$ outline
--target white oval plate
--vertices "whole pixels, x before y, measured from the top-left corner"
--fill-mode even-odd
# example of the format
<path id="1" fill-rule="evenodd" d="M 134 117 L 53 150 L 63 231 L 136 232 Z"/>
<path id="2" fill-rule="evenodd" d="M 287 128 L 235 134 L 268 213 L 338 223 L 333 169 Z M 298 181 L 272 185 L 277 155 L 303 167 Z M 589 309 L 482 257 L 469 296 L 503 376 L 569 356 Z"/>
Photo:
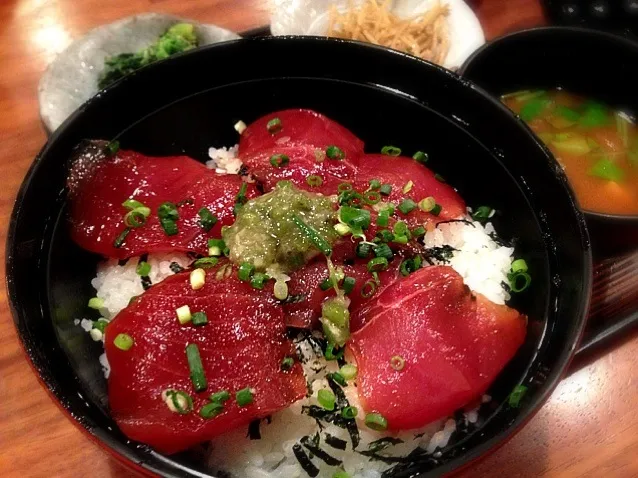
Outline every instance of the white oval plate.
<path id="1" fill-rule="evenodd" d="M 271 31 L 273 35 L 312 35 L 325 36 L 328 25 L 328 9 L 331 4 L 335 4 L 339 8 L 348 6 L 348 0 L 275 0 L 273 12 L 271 18 Z M 440 0 L 444 4 L 449 5 L 450 11 L 448 19 L 450 39 L 450 49 L 443 65 L 447 68 L 458 68 L 472 52 L 485 43 L 484 34 L 478 19 L 469 6 L 462 0 Z M 393 0 L 391 10 L 400 17 L 408 17 L 426 11 L 434 4 L 436 0 Z"/>
<path id="2" fill-rule="evenodd" d="M 125 18 L 112 23 L 95 28 L 82 37 L 76 40 L 65 50 L 57 56 L 40 79 L 38 91 L 41 118 L 47 129 L 52 132 L 75 110 L 98 92 L 97 83 L 106 57 L 123 53 L 136 52 L 150 45 L 173 24 L 180 22 L 187 22 L 195 25 L 200 45 L 204 45 L 241 38 L 235 33 L 213 25 L 204 24 L 170 15 L 150 13 Z"/>

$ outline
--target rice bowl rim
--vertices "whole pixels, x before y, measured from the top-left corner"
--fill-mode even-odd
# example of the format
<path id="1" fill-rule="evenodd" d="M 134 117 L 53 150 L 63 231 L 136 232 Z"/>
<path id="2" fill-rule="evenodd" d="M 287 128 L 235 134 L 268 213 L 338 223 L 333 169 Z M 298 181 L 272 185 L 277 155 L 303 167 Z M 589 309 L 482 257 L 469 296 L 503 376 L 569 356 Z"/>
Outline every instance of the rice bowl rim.
<path id="1" fill-rule="evenodd" d="M 33 195 L 33 182 L 45 158 L 53 155 L 58 143 L 64 144 L 65 136 L 72 136 L 71 131 L 91 109 L 98 111 L 106 104 L 115 91 L 122 91 L 140 81 L 151 78 L 171 62 L 172 69 L 196 56 L 203 57 L 221 49 L 275 48 L 285 42 L 294 42 L 329 52 L 336 48 L 355 56 L 362 53 L 375 55 L 378 61 L 397 62 L 403 68 L 419 68 L 424 74 L 437 75 L 465 90 L 473 90 L 478 102 L 487 101 L 513 124 L 520 123 L 511 112 L 480 88 L 442 68 L 399 52 L 357 42 L 326 38 L 293 37 L 261 38 L 235 41 L 204 47 L 149 66 L 119 81 L 85 104 L 69 118 L 51 137 L 36 158 L 19 190 L 11 218 L 7 242 L 7 282 L 10 307 L 25 351 L 40 379 L 57 402 L 91 437 L 102 445 L 119 460 L 145 473 L 160 473 L 164 476 L 183 476 L 184 471 L 194 476 L 207 476 L 159 454 L 143 446 L 137 446 L 135 450 L 100 428 L 92 418 L 73 412 L 71 399 L 59 385 L 48 354 L 36 346 L 42 338 L 35 338 L 28 316 L 20 305 L 18 298 L 22 293 L 16 286 L 17 265 L 25 256 L 24 243 L 17 243 L 19 233 L 23 233 L 18 223 L 24 213 L 26 196 Z M 580 239 L 578 269 L 582 274 L 575 294 L 580 299 L 570 315 L 568 337 L 560 342 L 560 352 L 538 392 L 530 402 L 528 411 L 519 415 L 505 428 L 494 433 L 492 437 L 479 443 L 468 452 L 464 450 L 436 469 L 436 473 L 445 473 L 465 466 L 500 445 L 533 416 L 555 387 L 570 361 L 582 334 L 591 293 L 591 281 L 592 261 L 588 235 L 582 214 L 576 207 L 573 194 L 564 174 L 553 169 L 553 158 L 547 155 L 539 141 L 524 131 L 540 148 L 548 167 L 564 192 L 565 205 L 576 221 L 577 235 Z M 182 94 L 179 98 L 165 102 L 164 106 L 187 97 Z M 404 96 L 411 97 L 404 90 L 394 90 Z M 46 229 L 38 232 L 38 237 L 46 234 Z M 155 463 L 149 463 L 149 455 L 156 459 Z M 377 85 L 377 87 L 393 89 L 389 86 Z M 355 84 L 366 84 L 361 79 Z"/>

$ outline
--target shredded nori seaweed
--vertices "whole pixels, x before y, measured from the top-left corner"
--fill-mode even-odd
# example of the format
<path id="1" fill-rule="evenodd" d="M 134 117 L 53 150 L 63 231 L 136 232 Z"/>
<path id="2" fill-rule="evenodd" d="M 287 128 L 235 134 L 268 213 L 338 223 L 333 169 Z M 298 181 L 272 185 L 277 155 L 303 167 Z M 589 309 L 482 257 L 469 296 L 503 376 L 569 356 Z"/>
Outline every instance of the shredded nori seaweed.
<path id="1" fill-rule="evenodd" d="M 347 442 L 346 441 L 327 433 L 326 432 L 324 440 L 326 444 L 336 449 L 341 450 L 345 450 L 347 446 Z"/>
<path id="2" fill-rule="evenodd" d="M 121 266 L 125 266 L 127 263 L 129 259 L 128 258 L 126 259 L 122 259 L 118 260 L 118 265 Z"/>
<path id="3" fill-rule="evenodd" d="M 430 265 L 434 264 L 433 260 L 446 263 L 451 259 L 453 253 L 456 249 L 448 245 L 444 245 L 444 246 L 425 249 L 424 254 L 424 258 Z"/>
<path id="4" fill-rule="evenodd" d="M 169 267 L 172 272 L 176 274 L 183 271 L 184 269 L 179 263 L 175 262 L 171 262 Z"/>
<path id="5" fill-rule="evenodd" d="M 179 207 L 186 205 L 190 205 L 194 204 L 194 202 L 193 198 L 186 198 L 176 203 L 176 206 Z"/>
<path id="6" fill-rule="evenodd" d="M 336 458 L 330 455 L 324 451 L 308 436 L 303 436 L 300 441 L 302 445 L 306 448 L 315 456 L 330 466 L 337 466 L 343 464 L 342 460 Z"/>
<path id="7" fill-rule="evenodd" d="M 294 454 L 297 460 L 304 471 L 312 478 L 316 477 L 319 473 L 319 469 L 312 463 L 300 444 L 296 443 L 292 449 Z"/>
<path id="8" fill-rule="evenodd" d="M 261 421 L 266 420 L 269 425 L 272 421 L 271 415 L 265 418 L 261 419 L 256 419 L 250 422 L 248 429 L 247 437 L 248 437 L 252 440 L 257 440 L 261 439 L 260 427 Z"/>
<path id="9" fill-rule="evenodd" d="M 144 290 L 148 290 L 152 285 L 152 281 L 151 281 L 150 277 L 146 276 L 142 276 L 141 279 L 142 286 Z"/>
<path id="10" fill-rule="evenodd" d="M 402 443 L 404 441 L 398 438 L 389 437 L 385 437 L 374 441 L 370 443 L 368 447 L 368 451 L 373 452 L 378 452 L 383 450 L 391 446 Z"/>
<path id="11" fill-rule="evenodd" d="M 242 164 L 239 169 L 237 174 L 240 176 L 245 176 L 248 172 L 248 167 L 244 164 Z"/>
<path id="12" fill-rule="evenodd" d="M 450 223 L 455 223 L 459 222 L 467 224 L 473 226 L 471 227 L 475 227 L 475 226 L 471 221 L 464 219 L 451 219 L 453 220 L 448 220 L 442 221 L 437 223 L 435 227 L 438 228 L 440 225 Z"/>

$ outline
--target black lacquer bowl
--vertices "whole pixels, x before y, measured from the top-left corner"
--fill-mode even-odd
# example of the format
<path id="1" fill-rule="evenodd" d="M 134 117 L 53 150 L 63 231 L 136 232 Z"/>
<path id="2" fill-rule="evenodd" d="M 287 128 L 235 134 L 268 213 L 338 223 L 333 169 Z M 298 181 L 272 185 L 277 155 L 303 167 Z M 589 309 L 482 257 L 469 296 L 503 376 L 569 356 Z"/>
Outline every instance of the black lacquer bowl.
<path id="1" fill-rule="evenodd" d="M 638 84 L 638 43 L 613 34 L 575 27 L 542 27 L 518 32 L 498 38 L 477 50 L 460 68 L 459 73 L 497 97 L 505 94 L 524 89 L 542 89 L 560 87 L 566 90 L 604 103 L 627 112 L 635 118 L 638 114 L 638 96 L 635 89 Z M 638 215 L 618 215 L 584 211 L 596 250 L 601 249 L 615 250 L 636 247 L 638 243 Z"/>
<path id="2" fill-rule="evenodd" d="M 140 470 L 167 476 L 201 476 L 207 471 L 192 452 L 167 458 L 144 446 L 128 441 L 118 430 L 108 413 L 107 386 L 97 359 L 102 349 L 73 320 L 86 314 L 86 302 L 94 293 L 90 285 L 99 258 L 72 245 L 67 233 L 64 189 L 67 161 L 74 146 L 84 138 L 119 139 L 122 146 L 152 155 L 186 154 L 204 161 L 209 146 L 233 145 L 238 139 L 232 125 L 239 119 L 249 122 L 268 112 L 289 107 L 313 108 L 339 121 L 364 140 L 369 151 L 377 151 L 385 144 L 399 145 L 407 152 L 421 150 L 429 152 L 429 165 L 458 189 L 469 205 L 491 205 L 500 211 L 493 222 L 503 238 L 515 242 L 517 254 L 527 259 L 533 279 L 532 288 L 514 298 L 513 305 L 530 316 L 528 340 L 490 390 L 493 400 L 481 408 L 479 425 L 458 431 L 440 457 L 409 466 L 396 477 L 421 472 L 436 475 L 460 468 L 501 444 L 537 411 L 557 383 L 574 352 L 583 327 L 591 280 L 591 260 L 587 230 L 561 169 L 527 129 L 500 103 L 453 73 L 394 51 L 336 40 L 304 38 L 269 38 L 239 41 L 203 48 L 152 66 L 124 79 L 86 104 L 55 133 L 37 157 L 20 190 L 11 221 L 7 254 L 8 289 L 15 322 L 29 358 L 56 401 L 91 435 L 117 457 Z M 508 394 L 520 383 L 530 388 L 517 409 L 506 404 Z"/>

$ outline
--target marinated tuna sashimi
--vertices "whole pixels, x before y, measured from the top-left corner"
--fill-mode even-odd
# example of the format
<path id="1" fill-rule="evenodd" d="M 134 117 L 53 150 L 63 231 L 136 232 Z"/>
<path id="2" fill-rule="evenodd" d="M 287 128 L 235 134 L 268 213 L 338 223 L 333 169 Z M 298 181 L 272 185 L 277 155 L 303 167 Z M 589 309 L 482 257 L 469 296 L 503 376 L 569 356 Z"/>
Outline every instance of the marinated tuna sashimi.
<path id="1" fill-rule="evenodd" d="M 271 292 L 258 290 L 239 280 L 229 264 L 207 270 L 200 288 L 194 290 L 186 272 L 175 275 L 152 287 L 118 315 L 107 327 L 105 344 L 107 357 L 111 368 L 109 379 L 109 398 L 111 411 L 121 430 L 131 438 L 149 444 L 161 452 L 172 453 L 185 449 L 286 407 L 306 394 L 306 386 L 301 367 L 294 360 L 295 355 L 290 341 L 286 339 L 282 309 L 275 302 Z M 189 308 L 190 319 L 186 316 L 185 307 Z"/>
<path id="2" fill-rule="evenodd" d="M 358 370 L 358 391 L 365 410 L 380 414 L 387 420 L 387 426 L 394 430 L 417 428 L 448 415 L 481 396 L 524 341 L 526 330 L 526 318 L 509 307 L 492 303 L 479 294 L 473 294 L 463 283 L 461 276 L 448 266 L 433 266 L 421 270 L 387 288 L 363 311 L 368 317 L 367 324 L 352 335 L 349 345 L 356 359 Z"/>
<path id="3" fill-rule="evenodd" d="M 364 143 L 347 129 L 338 123 L 315 111 L 304 109 L 290 109 L 276 112 L 263 116 L 252 123 L 241 133 L 241 139 L 239 145 L 239 156 L 247 159 L 246 166 L 251 167 L 257 166 L 249 160 L 253 155 L 276 149 L 283 146 L 307 145 L 324 152 L 329 146 L 336 146 L 343 152 L 344 158 L 339 158 L 348 160 L 353 159 L 363 153 Z"/>
<path id="4" fill-rule="evenodd" d="M 244 183 L 239 176 L 218 174 L 189 157 L 147 157 L 131 151 L 119 151 L 112 155 L 104 154 L 104 145 L 94 143 L 79 153 L 72 164 L 68 182 L 71 216 L 71 236 L 76 243 L 85 249 L 108 257 L 125 258 L 152 252 L 190 252 L 207 254 L 207 238 L 219 237 L 222 226 L 234 222 L 234 205 L 258 194 L 253 184 Z"/>

